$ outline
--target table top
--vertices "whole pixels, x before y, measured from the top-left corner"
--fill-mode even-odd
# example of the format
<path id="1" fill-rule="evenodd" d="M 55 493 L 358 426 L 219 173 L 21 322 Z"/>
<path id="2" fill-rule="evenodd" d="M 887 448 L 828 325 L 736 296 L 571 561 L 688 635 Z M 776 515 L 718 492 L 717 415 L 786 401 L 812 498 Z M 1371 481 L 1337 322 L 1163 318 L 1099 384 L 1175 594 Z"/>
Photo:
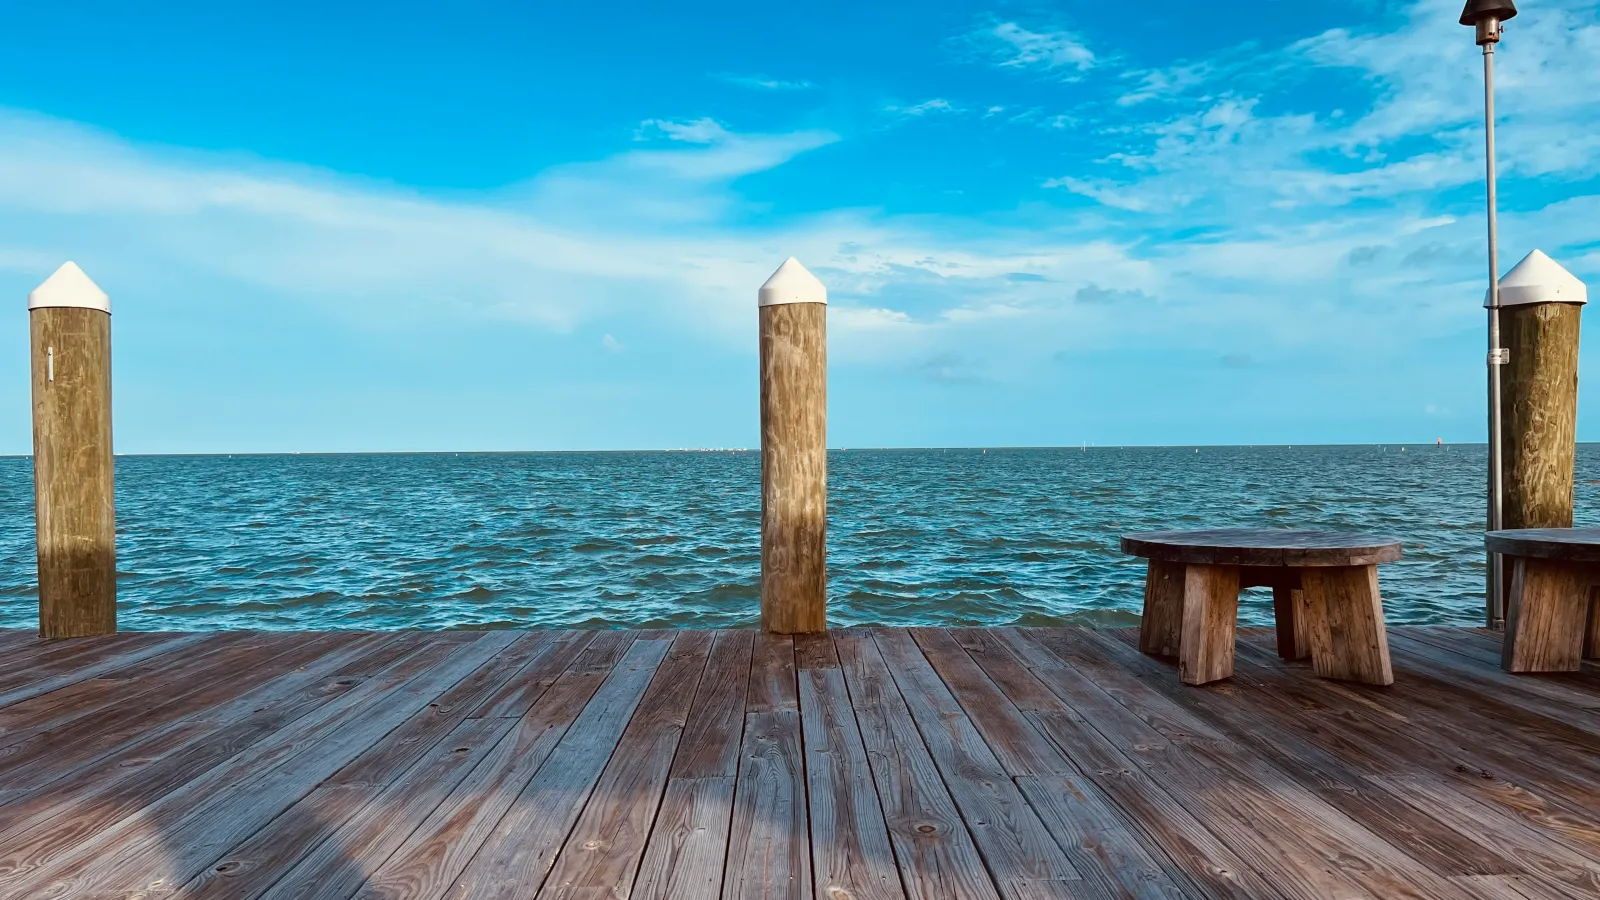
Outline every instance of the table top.
<path id="1" fill-rule="evenodd" d="M 1286 567 L 1321 567 L 1371 565 L 1399 560 L 1403 552 L 1400 541 L 1388 537 L 1340 531 L 1232 528 L 1185 531 L 1160 531 L 1124 535 L 1121 539 L 1121 551 L 1130 555 L 1170 562 L 1212 565 Z"/>
<path id="2" fill-rule="evenodd" d="M 1485 546 L 1488 551 L 1514 556 L 1542 558 L 1576 562 L 1600 562 L 1600 528 L 1569 528 L 1518 529 L 1488 532 L 1485 537 Z"/>

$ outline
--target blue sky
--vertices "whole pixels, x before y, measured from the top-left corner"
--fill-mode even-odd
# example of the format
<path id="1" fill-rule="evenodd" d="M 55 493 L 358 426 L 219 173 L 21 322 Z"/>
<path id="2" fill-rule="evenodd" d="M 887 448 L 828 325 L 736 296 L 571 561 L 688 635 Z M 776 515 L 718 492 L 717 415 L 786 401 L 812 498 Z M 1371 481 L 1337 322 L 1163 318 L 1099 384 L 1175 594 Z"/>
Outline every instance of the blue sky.
<path id="1" fill-rule="evenodd" d="M 830 443 L 839 446 L 1281 443 L 1483 439 L 1483 249 L 1479 59 L 1455 1 L 1320 3 L 1242 0 L 1229 18 L 1193 2 L 920 3 L 691 4 L 388 3 L 90 4 L 60 1 L 11 7 L 0 40 L 0 293 L 16 303 L 0 325 L 0 453 L 30 449 L 24 295 L 65 259 L 74 259 L 113 296 L 117 446 L 120 452 L 659 448 L 756 445 L 755 289 L 788 254 L 798 256 L 830 286 Z M 1538 246 L 1594 285 L 1600 269 L 1600 0 L 1528 0 L 1499 53 L 1504 267 Z M 1582 391 L 1579 438 L 1595 439 L 1600 400 Z M 1600 345 L 1589 341 L 1582 366 L 1596 372 Z"/>

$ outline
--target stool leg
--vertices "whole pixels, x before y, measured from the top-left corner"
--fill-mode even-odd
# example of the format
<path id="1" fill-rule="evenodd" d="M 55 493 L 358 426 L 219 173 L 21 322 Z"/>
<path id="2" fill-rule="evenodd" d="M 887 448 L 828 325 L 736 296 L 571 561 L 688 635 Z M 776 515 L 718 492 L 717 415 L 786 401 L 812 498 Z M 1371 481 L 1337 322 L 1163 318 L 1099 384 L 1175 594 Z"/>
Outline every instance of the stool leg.
<path id="1" fill-rule="evenodd" d="M 1140 650 L 1145 653 L 1165 657 L 1176 657 L 1179 653 L 1182 625 L 1183 596 L 1186 565 L 1152 559 L 1148 565 L 1143 612 L 1140 635 Z"/>
<path id="2" fill-rule="evenodd" d="M 1544 560 L 1516 557 L 1514 561 L 1503 653 L 1503 669 L 1515 673 L 1580 671 L 1586 628 L 1589 624 L 1589 599 L 1587 579 L 1581 570 Z"/>
<path id="3" fill-rule="evenodd" d="M 1180 653 L 1180 678 L 1184 684 L 1198 685 L 1231 677 L 1234 669 L 1235 635 L 1240 587 L 1240 573 L 1234 566 L 1188 565 L 1186 571 L 1182 612 L 1182 631 Z"/>
<path id="4" fill-rule="evenodd" d="M 1302 590 L 1286 587 L 1273 587 L 1273 594 L 1277 645 L 1280 658 L 1289 661 L 1296 661 L 1310 657 L 1309 641 L 1305 638 L 1306 618 L 1302 611 L 1304 603 Z"/>
<path id="5" fill-rule="evenodd" d="M 1589 595 L 1589 615 L 1585 641 L 1584 658 L 1594 660 L 1600 660 L 1600 589 L 1591 588 Z"/>
<path id="6" fill-rule="evenodd" d="M 1314 673 L 1319 677 L 1388 686 L 1394 681 L 1382 607 L 1376 566 L 1349 567 L 1315 567 L 1302 570 L 1305 612 Z"/>

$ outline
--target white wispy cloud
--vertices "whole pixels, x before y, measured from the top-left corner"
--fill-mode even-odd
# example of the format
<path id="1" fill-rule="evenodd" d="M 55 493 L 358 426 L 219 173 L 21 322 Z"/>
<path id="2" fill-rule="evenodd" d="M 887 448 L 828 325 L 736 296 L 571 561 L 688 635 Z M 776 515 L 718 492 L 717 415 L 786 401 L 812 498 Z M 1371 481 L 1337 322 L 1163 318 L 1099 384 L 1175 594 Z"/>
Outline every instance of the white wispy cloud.
<path id="1" fill-rule="evenodd" d="M 964 111 L 959 107 L 944 98 L 934 98 L 919 103 L 907 105 L 892 104 L 886 105 L 881 110 L 887 114 L 906 117 L 921 117 L 936 114 L 958 113 Z"/>
<path id="2" fill-rule="evenodd" d="M 1441 213 L 1437 195 L 1479 179 L 1473 53 L 1468 35 L 1436 27 L 1443 0 L 1428 0 L 1394 32 L 1322 36 L 1272 53 L 1272 67 L 1366 82 L 1377 102 L 1341 116 L 1302 110 L 1250 79 L 1163 84 L 1161 101 L 1117 105 L 1114 91 L 1103 106 L 1149 114 L 1096 139 L 1116 144 L 1100 162 L 1034 182 L 1089 200 L 1058 213 L 1034 207 L 982 215 L 894 215 L 867 208 L 770 218 L 740 193 L 741 180 L 841 140 L 819 128 L 754 134 L 712 117 L 652 118 L 638 125 L 636 142 L 609 157 L 555 167 L 495 192 L 429 192 L 317 170 L 138 144 L 66 122 L 16 112 L 0 113 L 0 268 L 40 279 L 63 258 L 74 257 L 113 290 L 123 316 L 160 302 L 295 306 L 369 327 L 466 320 L 562 332 L 629 334 L 629 357 L 642 354 L 652 328 L 681 327 L 701 339 L 748 347 L 754 291 L 781 258 L 797 255 L 828 284 L 834 358 L 882 363 L 943 381 L 981 371 L 985 379 L 1021 378 L 1066 349 L 1183 347 L 1215 364 L 1247 345 L 1300 354 L 1375 354 L 1477 324 L 1482 219 Z M 1594 75 L 1584 64 L 1599 58 L 1593 1 L 1526 10 L 1503 50 L 1506 168 L 1511 177 L 1579 179 L 1596 170 Z M 1580 194 L 1542 208 L 1521 203 L 1502 219 L 1508 247 L 1544 246 L 1576 271 L 1600 271 L 1600 197 Z M 1005 128 L 1012 112 L 941 97 L 902 107 L 930 115 L 971 108 Z M 1071 140 L 1080 141 L 1096 127 L 1092 110 L 1078 110 Z M 1454 79 L 1450 104 L 1426 101 L 1435 79 Z M 623 332 L 611 319 L 654 323 Z"/>
<path id="3" fill-rule="evenodd" d="M 756 90 L 773 91 L 802 91 L 815 89 L 816 85 L 810 80 L 773 78 L 761 75 L 719 74 L 718 78 L 731 84 Z"/>
<path id="4" fill-rule="evenodd" d="M 988 24 L 969 34 L 968 39 L 1000 67 L 1044 70 L 1066 78 L 1073 78 L 1095 66 L 1098 59 L 1081 35 L 1066 29 L 1034 30 L 1011 21 Z"/>

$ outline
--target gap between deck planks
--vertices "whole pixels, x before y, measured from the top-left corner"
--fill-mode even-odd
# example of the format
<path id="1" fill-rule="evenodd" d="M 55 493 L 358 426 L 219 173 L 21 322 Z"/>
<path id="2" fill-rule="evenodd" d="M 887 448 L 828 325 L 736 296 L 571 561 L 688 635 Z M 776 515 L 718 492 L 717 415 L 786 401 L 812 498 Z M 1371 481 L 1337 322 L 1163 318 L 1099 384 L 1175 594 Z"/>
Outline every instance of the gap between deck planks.
<path id="1" fill-rule="evenodd" d="M 1316 679 L 1305 665 L 1278 660 L 1270 630 L 1240 629 L 1235 678 L 1204 688 L 1183 687 L 1171 665 L 1139 653 L 1132 632 L 1006 628 L 848 630 L 791 639 L 738 631 L 129 634 L 56 642 L 0 632 L 0 897 L 318 898 L 693 898 L 826 900 L 1249 897 L 1600 897 L 1600 672 L 1533 678 L 1499 671 L 1498 636 L 1469 629 L 1393 628 L 1396 686 L 1372 689 Z"/>

